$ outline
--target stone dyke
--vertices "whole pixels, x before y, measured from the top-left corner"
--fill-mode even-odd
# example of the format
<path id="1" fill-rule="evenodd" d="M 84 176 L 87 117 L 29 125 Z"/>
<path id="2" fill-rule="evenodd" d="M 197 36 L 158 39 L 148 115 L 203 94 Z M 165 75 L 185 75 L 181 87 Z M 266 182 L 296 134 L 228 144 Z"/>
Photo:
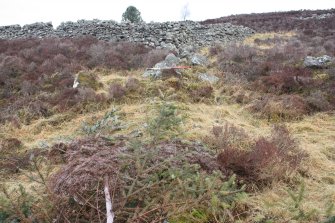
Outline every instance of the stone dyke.
<path id="1" fill-rule="evenodd" d="M 84 36 L 93 36 L 101 40 L 112 41 L 126 41 L 140 43 L 153 47 L 161 48 L 174 46 L 178 48 L 184 45 L 202 46 L 206 46 L 216 42 L 225 42 L 242 40 L 256 31 L 246 27 L 233 25 L 229 23 L 219 24 L 201 25 L 200 23 L 192 21 L 153 23 L 143 23 L 139 24 L 125 23 L 118 23 L 114 21 L 88 20 L 80 20 L 76 22 L 67 22 L 63 23 L 56 28 L 50 23 L 35 23 L 22 26 L 18 25 L 4 26 L 0 27 L 0 39 L 36 38 L 56 37 L 61 38 L 72 38 Z"/>

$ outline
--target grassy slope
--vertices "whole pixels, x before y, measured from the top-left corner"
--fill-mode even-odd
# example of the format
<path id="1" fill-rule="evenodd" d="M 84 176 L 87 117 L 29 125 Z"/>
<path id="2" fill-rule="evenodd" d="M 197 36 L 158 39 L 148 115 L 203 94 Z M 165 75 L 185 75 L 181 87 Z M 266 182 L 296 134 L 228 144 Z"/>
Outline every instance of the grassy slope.
<path id="1" fill-rule="evenodd" d="M 309 175 L 301 179 L 296 181 L 304 181 L 306 185 L 306 198 L 304 204 L 306 210 L 316 209 L 324 210 L 327 202 L 335 202 L 335 151 L 335 115 L 328 113 L 319 113 L 298 121 L 288 122 L 287 124 L 292 133 L 300 142 L 301 146 L 311 156 L 305 164 Z M 185 138 L 190 139 L 200 140 L 208 134 L 213 126 L 223 124 L 227 122 L 232 123 L 242 128 L 251 135 L 255 137 L 269 135 L 273 124 L 254 116 L 239 105 L 224 101 L 218 103 L 214 98 L 204 103 L 193 103 L 189 101 L 176 101 L 177 104 L 188 117 L 184 125 Z M 19 129 L 8 126 L 2 126 L 1 131 L 6 137 L 15 136 L 28 148 L 40 147 L 43 143 L 52 144 L 60 140 L 70 140 L 84 135 L 80 129 L 82 122 L 101 117 L 110 109 L 106 109 L 92 113 L 78 114 L 68 113 L 55 115 L 47 119 L 41 119 Z M 290 213 L 287 207 L 291 200 L 287 192 L 287 185 L 278 183 L 270 189 L 257 193 L 251 197 L 249 202 L 253 205 L 253 209 L 260 215 L 267 215 L 280 216 L 284 219 L 289 219 Z M 158 96 L 152 98 L 140 99 L 141 95 L 134 94 L 131 99 L 127 98 L 115 104 L 126 115 L 121 119 L 126 121 L 127 127 L 116 134 L 128 134 L 134 130 L 143 127 L 152 109 L 154 101 L 158 100 Z M 122 82 L 126 80 L 125 73 L 112 71 L 104 72 L 96 72 L 100 82 L 104 83 L 104 88 L 99 90 L 100 92 L 107 91 L 108 84 L 116 80 Z M 161 89 L 162 81 L 153 82 L 141 77 L 142 70 L 138 70 L 131 73 L 140 80 L 145 89 Z M 16 175 L 6 180 L 7 185 L 22 183 L 27 183 L 27 179 L 21 175 Z M 246 40 L 246 44 L 252 43 L 253 38 L 273 38 L 273 33 L 257 35 Z M 172 94 L 170 89 L 163 89 L 162 92 L 166 97 Z M 214 86 L 215 90 L 219 92 L 218 86 Z M 192 75 L 194 70 L 188 72 Z M 289 36 L 294 34 L 282 34 Z"/>

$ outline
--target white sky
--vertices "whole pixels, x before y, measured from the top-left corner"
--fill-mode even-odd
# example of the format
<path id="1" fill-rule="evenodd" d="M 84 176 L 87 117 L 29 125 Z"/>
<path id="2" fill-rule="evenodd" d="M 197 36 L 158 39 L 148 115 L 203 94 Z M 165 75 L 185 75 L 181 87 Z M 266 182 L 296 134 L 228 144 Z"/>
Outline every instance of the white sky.
<path id="1" fill-rule="evenodd" d="M 138 8 L 141 13 L 143 20 L 147 22 L 154 21 L 162 22 L 163 21 L 176 21 L 181 20 L 181 10 L 184 5 L 188 4 L 190 13 L 189 19 L 197 21 L 234 14 L 260 12 L 286 11 L 290 10 L 309 9 L 326 9 L 335 8 L 335 0 L 278 0 L 274 1 L 268 0 L 92 0 L 12 0 L 0 0 L 0 26 L 5 25 L 18 24 L 22 25 L 37 22 L 52 22 L 55 27 L 65 21 L 76 21 L 80 19 L 95 19 L 120 21 L 123 13 L 128 6 L 132 5 Z"/>

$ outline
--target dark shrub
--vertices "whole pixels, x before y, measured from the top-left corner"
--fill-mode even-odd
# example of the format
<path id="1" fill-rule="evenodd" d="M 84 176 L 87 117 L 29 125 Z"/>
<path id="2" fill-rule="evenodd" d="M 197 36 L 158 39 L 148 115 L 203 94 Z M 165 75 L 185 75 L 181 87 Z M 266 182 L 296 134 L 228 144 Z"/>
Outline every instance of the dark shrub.
<path id="1" fill-rule="evenodd" d="M 235 44 L 231 44 L 231 45 L 226 46 L 220 54 L 220 56 L 219 54 L 220 60 L 232 61 L 236 63 L 240 63 L 250 61 L 256 56 L 257 52 L 258 51 L 254 48 L 246 45 Z"/>
<path id="2" fill-rule="evenodd" d="M 206 86 L 201 85 L 191 91 L 191 93 L 192 98 L 195 102 L 199 102 L 200 101 L 204 98 L 210 98 L 212 95 L 213 91 L 214 91 L 212 86 L 210 86 L 204 85 Z"/>
<path id="3" fill-rule="evenodd" d="M 331 105 L 327 99 L 327 95 L 321 91 L 319 90 L 313 92 L 308 96 L 307 96 L 306 100 L 309 105 L 310 108 L 314 111 L 326 111 L 330 109 L 331 109 Z"/>
<path id="4" fill-rule="evenodd" d="M 29 81 L 23 81 L 21 84 L 21 92 L 23 96 L 28 96 L 33 95 L 37 92 L 38 88 L 39 87 L 35 84 Z"/>
<path id="5" fill-rule="evenodd" d="M 76 104 L 75 95 L 78 94 L 78 89 L 69 88 L 65 88 L 65 89 L 60 92 L 59 92 L 56 94 L 54 96 L 51 101 L 51 103 L 52 105 L 57 107 L 59 109 L 57 110 L 63 111 L 67 110 L 72 107 Z"/>
<path id="6" fill-rule="evenodd" d="M 49 74 L 53 73 L 57 70 L 58 66 L 50 59 L 46 59 L 41 65 L 39 68 L 39 73 L 42 74 Z"/>
<path id="7" fill-rule="evenodd" d="M 58 66 L 61 67 L 65 67 L 67 63 L 71 62 L 69 61 L 68 60 L 65 56 L 61 54 L 57 54 L 55 57 L 54 55 L 53 62 L 54 63 Z"/>
<path id="8" fill-rule="evenodd" d="M 212 135 L 205 139 L 206 142 L 213 147 L 219 149 L 223 149 L 232 147 L 242 149 L 250 146 L 250 139 L 246 132 L 241 128 L 239 128 L 234 125 L 227 123 L 223 126 L 214 126 L 212 129 Z"/>
<path id="9" fill-rule="evenodd" d="M 281 121 L 285 120 L 298 119 L 305 115 L 309 113 L 309 109 L 308 105 L 302 97 L 298 95 L 290 95 L 274 96 L 267 95 L 255 100 L 249 104 L 248 109 L 253 112 L 256 112 L 261 117 L 266 118 L 270 121 Z"/>
<path id="10" fill-rule="evenodd" d="M 140 81 L 138 79 L 131 77 L 129 77 L 126 82 L 125 84 L 125 88 L 129 91 L 135 91 L 139 89 L 140 85 Z"/>
<path id="11" fill-rule="evenodd" d="M 0 174 L 5 176 L 5 174 L 12 174 L 17 173 L 22 169 L 29 167 L 32 158 L 35 157 L 41 153 L 42 152 L 36 149 L 23 152 L 22 153 L 22 149 L 24 149 L 24 147 L 21 141 L 16 138 L 8 138 L 1 141 L 0 146 Z"/>
<path id="12" fill-rule="evenodd" d="M 96 44 L 91 46 L 88 50 L 88 54 L 90 57 L 89 62 L 88 60 L 89 67 L 97 67 L 102 66 L 105 62 L 106 53 L 105 52 L 106 44 L 102 43 L 98 43 Z"/>
<path id="13" fill-rule="evenodd" d="M 139 145 L 129 146 L 117 141 L 112 143 L 102 137 L 88 138 L 75 141 L 69 145 L 59 144 L 52 147 L 49 155 L 52 160 L 64 164 L 49 179 L 48 184 L 51 191 L 56 199 L 51 203 L 58 207 L 55 218 L 62 222 L 66 221 L 77 222 L 99 222 L 105 218 L 105 205 L 104 186 L 108 183 L 113 195 L 113 210 L 116 222 L 161 222 L 163 218 L 175 222 L 184 221 L 185 216 L 203 222 L 203 218 L 197 218 L 193 213 L 197 210 L 205 210 L 206 222 L 224 222 L 229 219 L 241 218 L 238 211 L 241 206 L 236 207 L 237 198 L 241 196 L 244 189 L 235 183 L 235 176 L 226 179 L 219 171 L 206 171 L 211 169 L 217 170 L 215 157 L 203 146 L 192 142 L 182 143 L 178 140 L 173 142 L 168 141 L 151 145 Z M 233 207 L 228 209 L 222 208 L 222 204 Z M 207 208 L 215 206 L 213 210 Z M 133 211 L 134 207 L 137 211 Z"/>
<path id="14" fill-rule="evenodd" d="M 6 153 L 6 154 L 15 151 L 19 150 L 23 145 L 21 141 L 16 138 L 6 138 L 8 139 L 3 139 L 0 144 L 0 152 L 2 155 Z"/>
<path id="15" fill-rule="evenodd" d="M 109 90 L 109 97 L 112 99 L 117 99 L 115 100 L 122 98 L 126 93 L 126 89 L 121 84 L 117 83 L 114 83 L 110 85 Z"/>
<path id="16" fill-rule="evenodd" d="M 39 100 L 35 100 L 26 105 L 24 104 L 22 109 L 16 111 L 21 120 L 22 123 L 26 124 L 30 124 L 32 121 L 37 119 L 41 117 L 48 117 L 52 114 L 48 107 L 47 103 L 43 102 Z"/>
<path id="17" fill-rule="evenodd" d="M 157 63 L 164 60 L 167 55 L 169 54 L 169 50 L 165 49 L 154 49 L 150 51 L 146 54 L 146 55 L 143 62 L 143 67 L 148 68 L 152 67 Z"/>
<path id="18" fill-rule="evenodd" d="M 218 53 L 221 53 L 224 49 L 222 45 L 220 44 L 215 44 L 215 45 L 210 47 L 209 50 L 210 57 L 211 56 L 215 56 L 220 54 Z"/>
<path id="19" fill-rule="evenodd" d="M 25 65 L 26 65 L 22 59 L 16 56 L 8 56 L 4 58 L 3 58 L 0 64 L 0 77 L 9 78 L 15 78 L 23 74 L 25 70 Z"/>
<path id="20" fill-rule="evenodd" d="M 326 41 L 323 45 L 324 49 L 327 51 L 327 55 L 329 52 L 330 56 L 331 54 L 334 55 L 335 55 L 335 41 L 327 40 L 329 41 Z"/>
<path id="21" fill-rule="evenodd" d="M 274 71 L 268 76 L 261 77 L 256 88 L 260 89 L 265 92 L 276 93 L 276 94 L 291 93 L 296 92 L 305 88 L 313 86 L 313 80 L 311 77 L 311 73 L 309 70 L 302 68 L 295 68 L 287 67 L 278 71 Z"/>
<path id="22" fill-rule="evenodd" d="M 80 88 L 79 87 L 78 92 L 75 96 L 75 100 L 79 102 L 90 102 L 88 101 L 94 102 L 96 98 L 96 94 L 94 90 L 92 88 L 82 87 L 84 88 Z"/>
<path id="23" fill-rule="evenodd" d="M 245 151 L 230 147 L 224 147 L 226 148 L 222 149 L 217 158 L 222 171 L 227 174 L 231 174 L 234 173 L 238 175 L 238 176 L 245 177 L 248 175 L 247 169 L 244 165 L 247 163 L 248 159 L 247 152 Z"/>
<path id="24" fill-rule="evenodd" d="M 232 172 L 236 174 L 244 180 L 254 183 L 260 187 L 271 184 L 273 181 L 284 180 L 292 174 L 293 174 L 298 170 L 303 159 L 306 155 L 299 147 L 295 140 L 291 137 L 289 132 L 285 126 L 276 126 L 273 130 L 272 135 L 270 139 L 261 138 L 255 141 L 250 150 L 242 150 L 229 146 L 224 148 L 222 152 L 218 156 L 218 162 L 222 171 L 226 173 Z"/>

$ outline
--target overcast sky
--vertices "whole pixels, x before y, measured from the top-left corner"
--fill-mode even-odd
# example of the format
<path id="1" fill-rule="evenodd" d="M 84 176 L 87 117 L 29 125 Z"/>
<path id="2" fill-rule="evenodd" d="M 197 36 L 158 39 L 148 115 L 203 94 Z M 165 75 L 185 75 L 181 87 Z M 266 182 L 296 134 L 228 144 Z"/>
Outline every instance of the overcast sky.
<path id="1" fill-rule="evenodd" d="M 281 11 L 305 9 L 326 9 L 335 8 L 335 0 L 278 0 L 274 1 L 268 0 L 51 0 L 0 0 L 0 26 L 5 25 L 18 24 L 22 25 L 37 22 L 52 22 L 55 27 L 64 21 L 76 21 L 80 19 L 95 19 L 120 21 L 123 13 L 128 6 L 132 5 L 138 8 L 145 22 L 156 21 L 160 22 L 165 21 L 176 21 L 181 20 L 181 11 L 184 5 L 188 4 L 190 13 L 189 19 L 197 21 L 212 18 L 216 18 L 227 15 L 244 13 Z"/>

